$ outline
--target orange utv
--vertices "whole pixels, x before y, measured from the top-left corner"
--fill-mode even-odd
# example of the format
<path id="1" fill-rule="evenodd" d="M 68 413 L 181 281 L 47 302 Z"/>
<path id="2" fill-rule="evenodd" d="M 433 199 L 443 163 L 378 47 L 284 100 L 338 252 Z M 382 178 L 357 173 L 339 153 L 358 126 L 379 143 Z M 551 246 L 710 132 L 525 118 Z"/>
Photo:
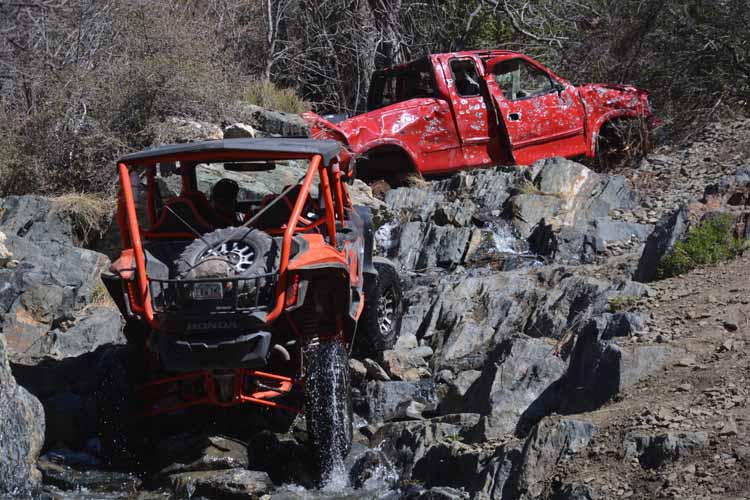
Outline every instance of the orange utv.
<path id="1" fill-rule="evenodd" d="M 113 355 L 101 388 L 100 435 L 104 451 L 114 457 L 125 452 L 128 431 L 120 421 L 184 411 L 202 404 L 225 407 L 249 403 L 304 414 L 321 473 L 348 454 L 352 438 L 352 411 L 348 357 L 354 345 L 376 352 L 393 346 L 400 326 L 401 294 L 398 276 L 391 262 L 373 256 L 373 232 L 370 210 L 353 204 L 346 191 L 354 173 L 339 170 L 339 145 L 336 141 L 280 138 L 276 139 L 234 139 L 161 146 L 125 156 L 118 161 L 119 198 L 117 215 L 123 250 L 102 279 L 126 320 L 127 356 Z"/>

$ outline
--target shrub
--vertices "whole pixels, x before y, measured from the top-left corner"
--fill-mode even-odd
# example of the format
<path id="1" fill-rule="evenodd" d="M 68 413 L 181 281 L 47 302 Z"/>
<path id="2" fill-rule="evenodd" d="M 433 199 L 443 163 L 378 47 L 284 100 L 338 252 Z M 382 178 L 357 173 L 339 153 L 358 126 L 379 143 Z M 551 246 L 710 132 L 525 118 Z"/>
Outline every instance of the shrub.
<path id="1" fill-rule="evenodd" d="M 101 237 L 110 226 L 115 205 L 114 201 L 95 194 L 77 193 L 68 193 L 51 199 L 53 207 L 53 212 L 63 213 L 70 217 L 75 233 L 80 245 L 84 246 Z"/>
<path id="2" fill-rule="evenodd" d="M 730 259 L 737 255 L 745 243 L 732 235 L 733 219 L 730 214 L 716 214 L 709 218 L 690 230 L 685 240 L 677 243 L 672 253 L 660 262 L 657 269 L 657 278 L 662 279 L 683 274 L 699 266 L 714 264 Z"/>
<path id="3" fill-rule="evenodd" d="M 245 85 L 244 92 L 245 102 L 266 108 L 289 113 L 300 114 L 311 109 L 311 105 L 299 97 L 293 88 L 278 88 L 273 82 L 266 80 L 254 80 L 249 82 Z"/>
<path id="4" fill-rule="evenodd" d="M 616 296 L 609 298 L 608 303 L 609 313 L 614 313 L 628 311 L 632 310 L 637 304 L 640 298 L 636 296 L 626 295 L 622 296 Z"/>

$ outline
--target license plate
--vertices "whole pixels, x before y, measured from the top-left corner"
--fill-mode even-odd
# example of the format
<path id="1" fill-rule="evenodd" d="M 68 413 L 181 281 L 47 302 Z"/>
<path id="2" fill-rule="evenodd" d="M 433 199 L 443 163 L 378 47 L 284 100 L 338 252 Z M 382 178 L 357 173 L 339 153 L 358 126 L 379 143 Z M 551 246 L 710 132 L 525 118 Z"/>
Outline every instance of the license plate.
<path id="1" fill-rule="evenodd" d="M 223 288 L 221 283 L 197 283 L 193 285 L 191 292 L 191 298 L 195 300 L 214 300 L 223 298 Z"/>

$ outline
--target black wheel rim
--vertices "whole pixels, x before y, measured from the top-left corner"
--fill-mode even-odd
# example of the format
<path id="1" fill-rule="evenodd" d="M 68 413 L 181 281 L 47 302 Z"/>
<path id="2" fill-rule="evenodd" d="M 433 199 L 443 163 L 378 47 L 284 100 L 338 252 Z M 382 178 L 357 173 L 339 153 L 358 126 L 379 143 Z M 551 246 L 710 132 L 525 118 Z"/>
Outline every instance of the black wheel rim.
<path id="1" fill-rule="evenodd" d="M 201 260 L 217 256 L 226 258 L 235 272 L 241 274 L 248 270 L 255 262 L 256 255 L 255 250 L 252 246 L 240 241 L 230 241 L 225 243 L 201 256 Z"/>

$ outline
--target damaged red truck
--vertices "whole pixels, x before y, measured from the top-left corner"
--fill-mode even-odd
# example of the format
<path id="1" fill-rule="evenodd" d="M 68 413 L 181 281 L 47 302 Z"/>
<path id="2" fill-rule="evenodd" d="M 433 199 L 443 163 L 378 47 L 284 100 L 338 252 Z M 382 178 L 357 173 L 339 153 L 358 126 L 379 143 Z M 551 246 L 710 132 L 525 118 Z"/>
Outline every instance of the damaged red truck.
<path id="1" fill-rule="evenodd" d="M 596 157 L 600 133 L 605 125 L 621 119 L 639 119 L 650 125 L 652 118 L 647 92 L 627 85 L 592 84 L 575 86 L 532 59 L 520 53 L 501 50 L 485 50 L 430 55 L 410 63 L 375 72 L 371 81 L 366 112 L 335 124 L 311 112 L 305 115 L 314 137 L 338 140 L 346 146 L 350 154 L 346 161 L 357 158 L 357 175 L 365 179 L 412 173 L 424 175 L 446 174 L 459 169 L 506 164 L 529 164 L 537 160 L 554 156 L 573 157 Z"/>

